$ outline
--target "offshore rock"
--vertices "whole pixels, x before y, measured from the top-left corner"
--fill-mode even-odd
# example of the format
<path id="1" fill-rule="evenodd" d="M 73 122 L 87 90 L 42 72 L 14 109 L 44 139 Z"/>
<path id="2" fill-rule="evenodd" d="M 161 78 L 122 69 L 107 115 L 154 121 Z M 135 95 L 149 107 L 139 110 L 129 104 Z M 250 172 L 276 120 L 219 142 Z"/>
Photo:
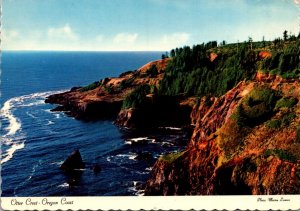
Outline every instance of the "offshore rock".
<path id="1" fill-rule="evenodd" d="M 152 154 L 148 152 L 143 152 L 141 153 L 140 153 L 133 159 L 141 161 L 143 160 L 144 161 L 151 161 L 153 158 Z"/>
<path id="2" fill-rule="evenodd" d="M 80 150 L 74 150 L 70 156 L 68 156 L 68 157 L 60 167 L 60 169 L 67 172 L 72 171 L 77 169 L 81 169 L 85 168 L 85 164 L 83 163 L 81 155 L 79 151 Z"/>

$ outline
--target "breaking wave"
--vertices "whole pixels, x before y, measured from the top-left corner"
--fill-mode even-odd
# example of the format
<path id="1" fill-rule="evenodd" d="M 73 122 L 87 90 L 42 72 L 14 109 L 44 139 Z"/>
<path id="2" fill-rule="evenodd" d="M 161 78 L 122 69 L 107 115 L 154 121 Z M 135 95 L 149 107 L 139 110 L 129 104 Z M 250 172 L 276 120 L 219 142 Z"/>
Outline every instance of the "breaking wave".
<path id="1" fill-rule="evenodd" d="M 49 95 L 61 92 L 63 91 L 49 91 L 47 92 L 40 92 L 27 95 L 20 96 L 12 98 L 6 101 L 0 111 L 0 115 L 1 119 L 7 122 L 8 126 L 4 130 L 6 133 L 2 135 L 1 144 L 6 146 L 6 151 L 2 153 L 1 164 L 5 163 L 11 159 L 16 151 L 25 148 L 25 135 L 22 131 L 22 123 L 21 119 L 15 116 L 14 112 L 18 109 L 22 107 L 29 107 L 44 104 L 44 99 Z"/>

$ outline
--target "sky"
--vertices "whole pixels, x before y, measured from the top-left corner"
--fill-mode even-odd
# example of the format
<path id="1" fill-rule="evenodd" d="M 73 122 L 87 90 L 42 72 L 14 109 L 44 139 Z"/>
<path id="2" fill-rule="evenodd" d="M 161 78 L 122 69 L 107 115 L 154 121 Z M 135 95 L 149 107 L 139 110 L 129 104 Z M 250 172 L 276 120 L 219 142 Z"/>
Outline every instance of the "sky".
<path id="1" fill-rule="evenodd" d="M 277 37 L 282 37 L 284 29 L 297 36 L 300 30 L 300 0 L 2 0 L 2 12 L 1 49 L 6 50 L 53 50 L 76 51 L 168 51 L 174 48 L 189 45 L 193 45 L 213 40 L 230 42 L 245 41 L 250 37 L 255 41 L 262 40 L 263 36 L 265 40 L 272 40 Z"/>

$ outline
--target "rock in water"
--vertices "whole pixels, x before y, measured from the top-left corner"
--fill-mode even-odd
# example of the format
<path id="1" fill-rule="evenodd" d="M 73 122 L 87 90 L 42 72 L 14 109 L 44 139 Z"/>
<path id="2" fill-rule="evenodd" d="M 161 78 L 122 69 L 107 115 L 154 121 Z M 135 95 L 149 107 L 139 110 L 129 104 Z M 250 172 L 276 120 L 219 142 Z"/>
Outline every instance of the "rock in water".
<path id="1" fill-rule="evenodd" d="M 144 161 L 151 161 L 153 158 L 152 154 L 148 152 L 141 152 L 143 153 L 139 153 L 134 159 L 141 161 L 143 160 Z"/>
<path id="2" fill-rule="evenodd" d="M 82 160 L 81 154 L 80 154 L 79 150 L 74 150 L 70 156 L 68 156 L 68 157 L 60 167 L 61 170 L 66 171 L 71 171 L 77 169 L 82 169 L 86 166 L 85 165 Z"/>
<path id="3" fill-rule="evenodd" d="M 103 169 L 99 166 L 101 165 L 96 164 L 94 165 L 93 165 L 92 169 L 95 174 L 97 174 Z"/>

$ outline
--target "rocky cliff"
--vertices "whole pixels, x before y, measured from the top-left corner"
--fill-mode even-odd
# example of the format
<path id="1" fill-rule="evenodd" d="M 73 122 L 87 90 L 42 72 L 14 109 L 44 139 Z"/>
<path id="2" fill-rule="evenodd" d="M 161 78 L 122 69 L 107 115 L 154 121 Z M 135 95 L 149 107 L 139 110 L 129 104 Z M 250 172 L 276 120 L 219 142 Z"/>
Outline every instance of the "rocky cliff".
<path id="1" fill-rule="evenodd" d="M 112 78 L 106 78 L 95 82 L 85 87 L 73 87 L 70 91 L 49 96 L 45 101 L 46 103 L 59 104 L 53 111 L 62 111 L 78 119 L 91 120 L 99 119 L 116 118 L 121 109 L 124 98 L 137 87 L 142 84 L 146 84 L 156 86 L 162 78 L 164 73 L 164 69 L 170 59 L 167 59 L 150 62 L 142 67 L 135 71 L 130 71 L 123 73 L 118 77 Z M 155 67 L 155 72 L 148 71 L 151 67 Z"/>
<path id="2" fill-rule="evenodd" d="M 145 127 L 193 125 L 194 129 L 191 140 L 184 151 L 161 156 L 155 164 L 150 177 L 146 184 L 145 195 L 187 195 L 254 194 L 300 194 L 300 89 L 299 78 L 285 79 L 277 75 L 258 72 L 253 80 L 240 82 L 232 89 L 222 96 L 218 97 L 204 97 L 200 99 L 193 97 L 187 98 L 183 95 L 173 96 L 158 95 L 154 93 L 148 94 L 143 99 L 143 106 L 138 108 L 130 107 L 122 107 L 124 99 L 141 85 L 158 86 L 164 75 L 164 69 L 170 59 L 166 59 L 149 63 L 137 70 L 124 73 L 116 78 L 107 78 L 84 87 L 74 88 L 67 92 L 50 96 L 46 99 L 47 103 L 60 104 L 54 111 L 62 111 L 79 119 L 93 119 L 114 118 L 116 124 L 123 127 L 136 128 Z M 215 60 L 218 55 L 211 55 L 211 61 Z M 266 53 L 260 56 L 269 57 Z"/>
<path id="3" fill-rule="evenodd" d="M 254 81 L 242 82 L 224 95 L 218 98 L 202 98 L 194 108 L 191 114 L 192 123 L 196 125 L 190 143 L 184 151 L 162 156 L 155 164 L 145 190 L 145 195 L 186 195 L 257 194 L 300 194 L 300 188 L 300 85 L 298 80 L 284 80 L 280 77 L 265 75 L 258 73 Z"/>

